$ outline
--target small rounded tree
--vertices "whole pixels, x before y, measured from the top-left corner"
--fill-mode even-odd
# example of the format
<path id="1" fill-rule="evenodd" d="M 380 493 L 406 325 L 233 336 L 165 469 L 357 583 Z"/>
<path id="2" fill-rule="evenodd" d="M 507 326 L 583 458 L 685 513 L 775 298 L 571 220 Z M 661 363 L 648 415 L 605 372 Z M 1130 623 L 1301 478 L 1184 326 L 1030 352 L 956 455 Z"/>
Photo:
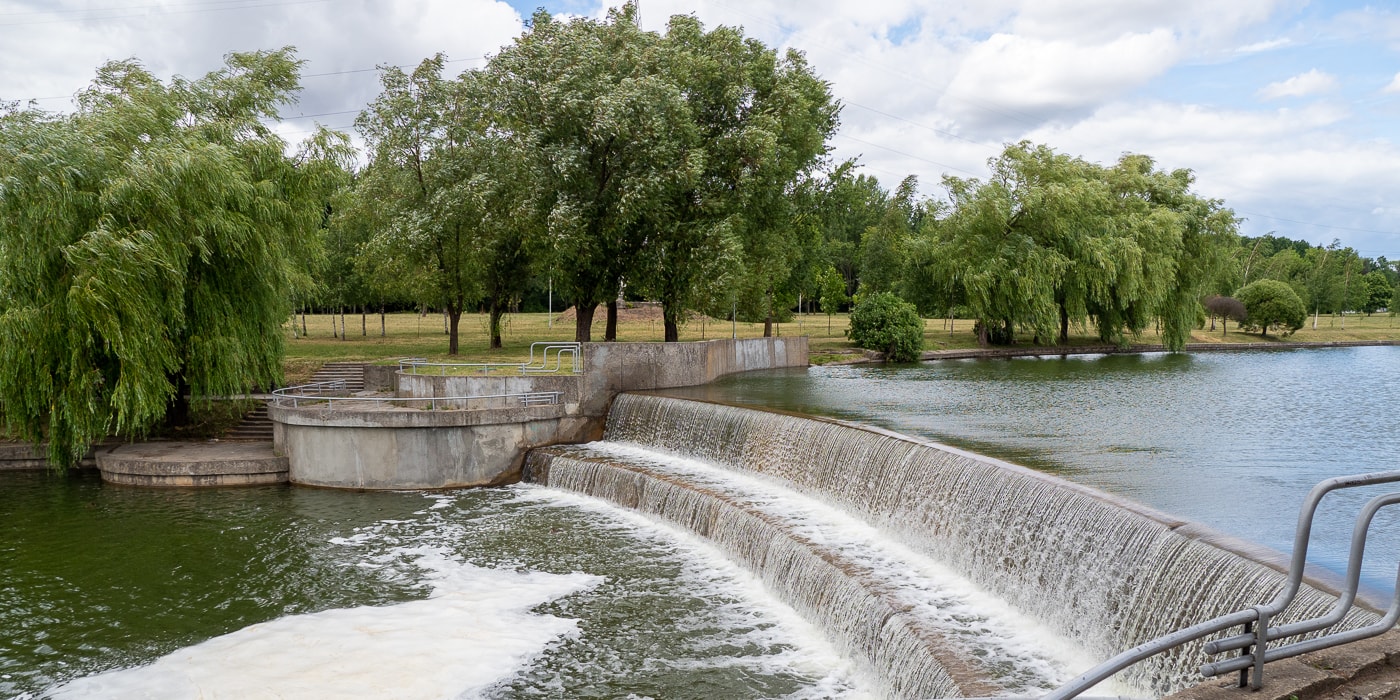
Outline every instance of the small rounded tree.
<path id="1" fill-rule="evenodd" d="M 1228 320 L 1235 320 L 1238 324 L 1244 322 L 1247 316 L 1246 308 L 1239 300 L 1232 297 L 1213 296 L 1206 299 L 1203 303 L 1204 308 L 1208 312 L 1211 323 L 1211 331 L 1215 330 L 1215 321 L 1217 317 L 1221 319 L 1222 334 L 1225 334 Z"/>
<path id="2" fill-rule="evenodd" d="M 860 347 L 884 352 L 888 361 L 907 362 L 917 360 L 923 346 L 923 323 L 914 305 L 904 301 L 891 292 L 882 292 L 864 298 L 852 309 L 848 337 Z"/>
<path id="3" fill-rule="evenodd" d="M 1249 284 L 1236 292 L 1236 298 L 1243 303 L 1246 311 L 1245 327 L 1259 328 L 1266 337 L 1271 327 L 1283 329 L 1283 335 L 1289 335 L 1303 326 L 1307 313 L 1303 303 L 1294 290 L 1287 284 L 1276 280 L 1264 279 Z"/>

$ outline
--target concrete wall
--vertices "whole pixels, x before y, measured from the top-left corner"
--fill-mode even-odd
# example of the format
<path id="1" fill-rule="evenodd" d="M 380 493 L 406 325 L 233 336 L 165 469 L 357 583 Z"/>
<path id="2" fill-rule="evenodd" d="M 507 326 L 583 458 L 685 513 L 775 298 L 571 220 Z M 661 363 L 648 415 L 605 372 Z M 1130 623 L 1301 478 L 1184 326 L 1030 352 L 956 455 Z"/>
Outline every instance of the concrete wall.
<path id="1" fill-rule="evenodd" d="M 617 393 L 702 385 L 727 375 L 746 371 L 792 367 L 806 367 L 808 363 L 808 340 L 806 336 L 783 338 L 726 339 L 689 343 L 589 343 L 584 345 L 585 371 L 580 408 L 588 415 L 603 417 Z"/>
<path id="2" fill-rule="evenodd" d="M 397 377 L 397 396 L 404 398 L 424 398 L 460 396 L 495 396 L 536 392 L 561 392 L 562 403 L 569 407 L 578 407 L 581 388 L 581 377 L 572 375 L 479 376 L 438 376 L 401 373 Z M 519 405 L 519 400 L 510 398 L 467 400 L 437 401 L 438 408 L 465 409 L 492 409 L 511 408 Z M 415 405 L 420 408 L 427 406 L 429 402 L 425 402 Z"/>
<path id="3" fill-rule="evenodd" d="M 515 398 L 448 402 L 448 409 L 424 410 L 429 402 L 409 402 L 405 407 L 353 408 L 338 403 L 333 411 L 320 404 L 298 408 L 270 406 L 276 452 L 288 459 L 290 482 L 314 486 L 367 489 L 447 488 L 508 483 L 518 480 L 525 452 L 535 447 L 600 439 L 611 400 L 620 392 L 701 385 L 728 374 L 752 370 L 808 366 L 807 337 L 791 337 L 676 343 L 589 343 L 583 345 L 583 375 L 459 376 L 396 374 L 397 396 L 414 399 L 556 391 L 563 393 L 561 405 L 522 407 Z M 372 377 L 366 372 L 367 389 Z"/>
<path id="4" fill-rule="evenodd" d="M 394 391 L 396 387 L 396 374 L 398 370 L 398 365 L 365 365 L 364 370 L 364 389 L 374 391 Z"/>
<path id="5" fill-rule="evenodd" d="M 327 411 L 322 409 L 271 407 L 268 414 L 277 425 L 275 449 L 287 458 L 289 480 L 293 483 L 314 486 L 363 489 L 448 488 L 490 485 L 518 481 L 524 452 L 532 447 L 563 442 L 585 442 L 601 436 L 601 424 L 594 431 L 594 421 L 566 414 L 563 405 L 491 410 L 439 410 L 393 409 L 373 411 Z"/>

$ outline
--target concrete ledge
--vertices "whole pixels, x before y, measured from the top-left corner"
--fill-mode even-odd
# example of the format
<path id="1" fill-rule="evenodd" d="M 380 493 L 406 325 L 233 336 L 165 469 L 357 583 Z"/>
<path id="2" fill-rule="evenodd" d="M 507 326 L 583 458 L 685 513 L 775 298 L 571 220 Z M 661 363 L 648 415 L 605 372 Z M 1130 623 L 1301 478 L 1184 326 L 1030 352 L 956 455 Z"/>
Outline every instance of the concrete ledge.
<path id="1" fill-rule="evenodd" d="M 97 464 L 104 481 L 118 484 L 157 487 L 204 487 L 253 485 L 282 483 L 288 481 L 288 460 L 274 454 L 271 443 L 192 442 L 150 442 L 122 446 L 97 454 Z"/>
<path id="2" fill-rule="evenodd" d="M 1209 681 L 1168 696 L 1169 700 L 1309 700 L 1334 697 L 1343 698 L 1370 697 L 1372 693 L 1348 691 L 1363 686 L 1393 686 L 1400 682 L 1400 631 L 1393 630 L 1377 637 L 1271 663 L 1265 666 L 1264 685 L 1259 692 L 1237 687 L 1237 675 Z"/>
<path id="3" fill-rule="evenodd" d="M 6 442 L 0 444 L 0 471 L 23 470 L 41 470 L 46 469 L 48 464 L 45 450 L 30 443 Z"/>

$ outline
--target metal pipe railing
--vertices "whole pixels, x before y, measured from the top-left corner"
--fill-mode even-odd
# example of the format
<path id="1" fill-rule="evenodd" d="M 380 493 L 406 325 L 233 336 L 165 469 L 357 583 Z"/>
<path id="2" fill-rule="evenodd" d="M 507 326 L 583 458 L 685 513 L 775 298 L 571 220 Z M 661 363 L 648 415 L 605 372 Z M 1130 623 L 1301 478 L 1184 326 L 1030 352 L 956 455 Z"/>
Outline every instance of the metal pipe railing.
<path id="1" fill-rule="evenodd" d="M 1372 625 L 1268 649 L 1269 640 L 1317 631 L 1339 623 L 1354 605 L 1359 583 L 1359 571 L 1371 522 L 1380 508 L 1400 502 L 1400 493 L 1385 494 L 1371 499 L 1359 514 L 1354 528 L 1346 580 L 1337 602 L 1329 612 L 1317 618 L 1274 627 L 1268 623 L 1292 603 L 1301 588 L 1310 534 L 1317 509 L 1323 497 L 1336 490 L 1400 482 L 1400 471 L 1385 471 L 1327 479 L 1314 486 L 1305 498 L 1300 512 L 1288 574 L 1284 588 L 1271 602 L 1205 621 L 1147 642 L 1114 656 L 1044 696 L 1042 700 L 1063 700 L 1074 698 L 1120 671 L 1155 655 L 1238 625 L 1244 625 L 1244 633 L 1205 644 L 1206 653 L 1223 653 L 1242 648 L 1242 654 L 1234 659 L 1202 665 L 1201 672 L 1206 677 L 1241 671 L 1241 688 L 1247 683 L 1256 690 L 1262 686 L 1265 663 L 1379 635 L 1392 628 L 1400 617 L 1400 571 L 1397 575 L 1396 592 L 1384 617 Z"/>
<path id="2" fill-rule="evenodd" d="M 486 400 L 515 399 L 523 406 L 556 405 L 562 403 L 563 392 L 557 391 L 507 393 L 488 395 L 413 397 L 384 397 L 340 396 L 313 394 L 274 393 L 273 405 L 287 406 L 289 401 L 291 407 L 296 408 L 304 404 L 325 403 L 333 409 L 335 402 L 397 404 L 407 402 L 428 403 L 431 409 L 437 410 L 440 403 L 482 401 Z M 300 387 L 293 387 L 280 391 L 286 392 Z"/>
<path id="3" fill-rule="evenodd" d="M 431 362 L 423 358 L 404 358 L 398 361 L 399 371 L 414 375 L 434 374 L 430 371 L 419 371 L 425 368 L 437 368 L 437 376 L 447 376 L 450 370 L 479 371 L 482 375 L 498 369 L 517 371 L 523 374 L 558 373 L 566 373 L 577 374 L 581 372 L 581 343 L 572 342 L 538 341 L 530 344 L 528 361 L 520 363 L 465 363 Z M 565 364 L 565 356 L 571 359 Z M 555 361 L 550 363 L 551 354 Z M 538 351 L 539 359 L 535 359 Z"/>

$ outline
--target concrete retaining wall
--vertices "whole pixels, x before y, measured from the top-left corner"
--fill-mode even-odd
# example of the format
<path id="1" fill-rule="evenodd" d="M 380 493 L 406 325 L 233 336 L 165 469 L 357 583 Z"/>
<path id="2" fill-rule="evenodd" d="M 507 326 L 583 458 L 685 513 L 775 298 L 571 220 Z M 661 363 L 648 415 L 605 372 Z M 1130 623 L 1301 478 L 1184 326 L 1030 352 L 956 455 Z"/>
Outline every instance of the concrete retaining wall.
<path id="1" fill-rule="evenodd" d="M 368 489 L 441 488 L 491 485 L 518 481 L 525 452 L 534 447 L 599 440 L 612 399 L 620 392 L 700 385 L 739 371 L 808 366 L 807 337 L 705 341 L 697 343 L 586 343 L 583 347 L 582 375 L 468 376 L 394 374 L 397 397 L 423 399 L 457 396 L 481 396 L 557 391 L 563 395 L 560 405 L 523 407 L 516 398 L 438 402 L 437 410 L 427 410 L 427 400 L 397 407 L 344 404 L 269 408 L 277 454 L 286 456 L 292 483 L 328 487 Z M 381 369 L 367 370 L 366 388 L 383 382 Z"/>
<path id="2" fill-rule="evenodd" d="M 288 460 L 290 481 L 298 484 L 327 487 L 364 489 L 447 488 L 494 485 L 518 480 L 524 452 L 531 447 L 566 442 L 584 442 L 599 437 L 591 432 L 594 422 L 567 414 L 562 405 L 488 410 L 445 410 L 429 411 L 410 409 L 328 411 L 324 409 L 271 407 L 268 414 L 278 425 L 277 448 Z"/>
<path id="3" fill-rule="evenodd" d="M 481 376 L 441 376 L 400 373 L 397 377 L 397 396 L 404 398 L 431 398 L 473 396 L 497 396 L 537 392 L 561 392 L 563 405 L 577 407 L 581 389 L 581 376 L 567 375 Z M 437 408 L 460 409 L 508 409 L 519 405 L 518 399 L 510 398 L 438 401 Z M 429 404 L 425 402 L 416 406 L 422 408 Z"/>
<path id="4" fill-rule="evenodd" d="M 396 387 L 396 374 L 398 370 L 398 365 L 365 365 L 364 370 L 364 389 L 372 391 L 394 391 Z"/>

